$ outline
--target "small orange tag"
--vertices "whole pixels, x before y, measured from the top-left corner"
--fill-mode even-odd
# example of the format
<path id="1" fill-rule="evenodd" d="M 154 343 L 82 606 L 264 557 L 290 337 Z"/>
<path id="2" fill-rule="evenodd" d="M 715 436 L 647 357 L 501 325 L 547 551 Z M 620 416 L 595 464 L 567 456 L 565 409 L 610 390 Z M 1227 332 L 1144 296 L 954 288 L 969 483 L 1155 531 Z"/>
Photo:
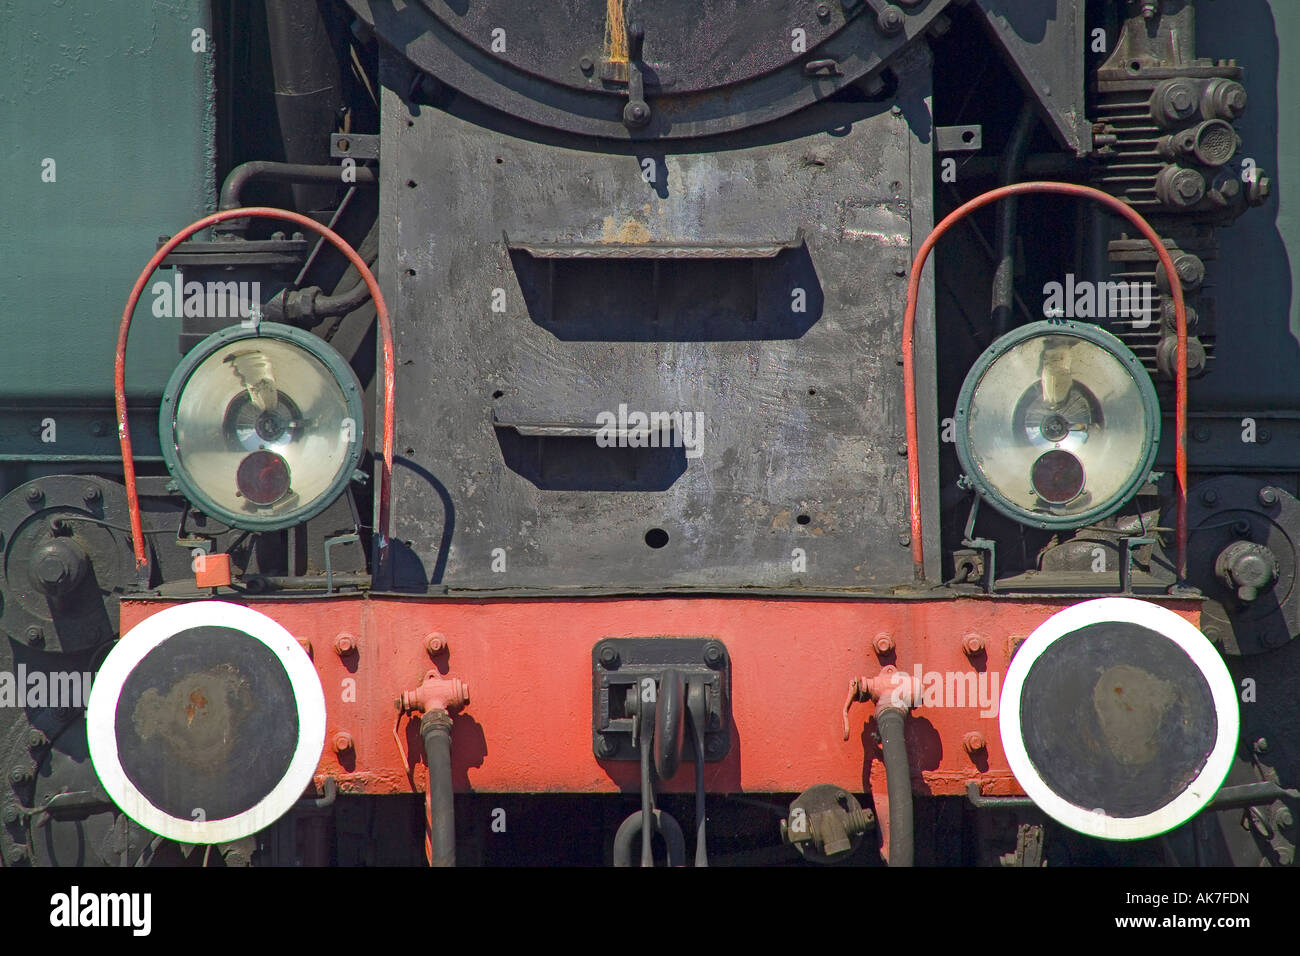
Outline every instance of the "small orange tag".
<path id="1" fill-rule="evenodd" d="M 230 585 L 232 581 L 229 555 L 225 553 L 203 555 L 195 572 L 196 588 L 210 588 Z"/>

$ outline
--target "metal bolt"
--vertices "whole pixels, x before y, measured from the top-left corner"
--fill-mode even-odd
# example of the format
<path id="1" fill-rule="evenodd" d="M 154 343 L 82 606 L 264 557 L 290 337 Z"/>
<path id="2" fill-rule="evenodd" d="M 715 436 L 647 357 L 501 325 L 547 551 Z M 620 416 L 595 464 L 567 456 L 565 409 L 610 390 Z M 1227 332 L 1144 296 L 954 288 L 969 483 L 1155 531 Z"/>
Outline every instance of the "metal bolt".
<path id="1" fill-rule="evenodd" d="M 901 116 L 903 111 L 900 105 L 894 104 L 896 105 L 892 106 L 890 111 L 892 115 L 896 117 Z"/>
<path id="2" fill-rule="evenodd" d="M 827 19 L 830 15 L 830 9 L 827 3 L 818 3 L 816 7 L 816 15 L 821 19 Z"/>
<path id="3" fill-rule="evenodd" d="M 1189 289 L 1197 286 L 1204 281 L 1206 274 L 1204 262 L 1200 257 L 1189 254 L 1183 254 L 1178 257 L 1175 263 L 1175 270 L 1182 285 Z"/>
<path id="4" fill-rule="evenodd" d="M 1204 504 L 1212 506 L 1218 502 L 1219 498 L 1218 492 L 1213 489 L 1205 489 L 1200 496 L 1201 500 Z"/>
<path id="5" fill-rule="evenodd" d="M 903 29 L 905 22 L 905 15 L 899 7 L 890 4 L 882 8 L 877 18 L 877 25 L 879 30 L 886 35 L 895 35 Z"/>
<path id="6" fill-rule="evenodd" d="M 1260 490 L 1258 494 L 1259 503 L 1263 506 L 1271 506 L 1277 504 L 1279 497 L 1277 489 L 1272 487 L 1265 487 Z"/>
<path id="7" fill-rule="evenodd" d="M 1268 429 L 1260 428 L 1257 433 L 1257 439 L 1260 444 L 1267 444 L 1271 439 L 1271 433 Z"/>
<path id="8" fill-rule="evenodd" d="M 1293 848 L 1284 846 L 1277 849 L 1277 854 L 1280 866 L 1289 866 L 1293 864 L 1295 857 L 1295 852 Z"/>
<path id="9" fill-rule="evenodd" d="M 427 636 L 425 644 L 426 650 L 430 656 L 436 656 L 448 648 L 448 644 L 447 640 L 443 634 L 439 632 L 432 632 Z"/>
<path id="10" fill-rule="evenodd" d="M 962 641 L 962 648 L 965 654 L 969 657 L 973 657 L 979 654 L 985 650 L 985 640 L 981 635 L 975 634 L 967 634 Z"/>
<path id="11" fill-rule="evenodd" d="M 1268 752 L 1269 746 L 1267 739 L 1263 737 L 1259 737 L 1253 744 L 1253 749 L 1256 754 L 1263 754 Z"/>
<path id="12" fill-rule="evenodd" d="M 880 633 L 874 638 L 873 645 L 875 650 L 878 655 L 886 655 L 893 652 L 895 648 L 895 642 L 891 635 L 887 633 Z"/>
<path id="13" fill-rule="evenodd" d="M 597 753 L 602 757 L 611 757 L 618 751 L 617 743 L 609 737 L 603 734 L 598 734 L 595 741 Z"/>
<path id="14" fill-rule="evenodd" d="M 29 750 L 36 750 L 46 746 L 49 742 L 48 738 L 40 729 L 33 729 L 28 733 L 27 740 L 27 746 Z"/>
<path id="15" fill-rule="evenodd" d="M 1211 436 L 1211 432 L 1208 426 L 1201 425 L 1195 427 L 1193 431 L 1193 436 L 1196 441 L 1201 442 L 1208 442 Z"/>
<path id="16" fill-rule="evenodd" d="M 0 814 L 3 818 L 3 822 L 7 824 L 14 824 L 18 821 L 20 814 L 18 807 L 12 804 L 6 804 Z"/>
<path id="17" fill-rule="evenodd" d="M 986 749 L 986 741 L 983 735 L 978 732 L 973 731 L 965 733 L 962 739 L 963 746 L 968 753 L 973 754 Z"/>
<path id="18" fill-rule="evenodd" d="M 592 72 L 594 68 L 594 61 L 589 57 L 585 56 L 580 59 L 579 64 L 581 71 L 588 74 Z"/>
<path id="19" fill-rule="evenodd" d="M 85 489 L 82 496 L 83 500 L 86 504 L 92 504 L 99 501 L 101 497 L 100 489 L 91 485 Z"/>
<path id="20" fill-rule="evenodd" d="M 334 649 L 337 655 L 341 657 L 352 654 L 357 651 L 357 642 L 353 635 L 344 631 L 338 635 L 334 642 Z"/>
<path id="21" fill-rule="evenodd" d="M 350 149 L 350 140 L 345 137 L 340 137 L 336 142 L 337 147 L 340 152 L 348 152 Z"/>
<path id="22" fill-rule="evenodd" d="M 33 776 L 33 772 L 30 767 L 17 766 L 11 769 L 9 776 L 10 782 L 15 786 L 19 786 L 31 780 Z"/>
<path id="23" fill-rule="evenodd" d="M 901 546 L 910 546 L 912 539 L 910 533 L 906 532 L 901 532 L 898 536 L 898 541 Z"/>
<path id="24" fill-rule="evenodd" d="M 598 652 L 598 659 L 601 665 L 606 668 L 611 669 L 618 667 L 620 660 L 620 655 L 618 650 L 615 646 L 608 644 L 602 644 Z"/>
<path id="25" fill-rule="evenodd" d="M 725 742 L 720 736 L 706 737 L 706 756 L 717 756 L 721 754 L 725 746 Z"/>
<path id="26" fill-rule="evenodd" d="M 1277 809 L 1273 815 L 1273 822 L 1276 829 L 1285 829 L 1289 828 L 1293 825 L 1294 821 L 1293 815 L 1287 807 L 1284 806 Z"/>
<path id="27" fill-rule="evenodd" d="M 26 630 L 27 639 L 29 644 L 34 647 L 39 647 L 44 645 L 45 639 L 43 628 L 37 625 L 29 625 Z"/>
<path id="28" fill-rule="evenodd" d="M 354 741 L 350 734 L 346 732 L 338 732 L 333 736 L 332 747 L 336 754 L 341 754 L 354 749 Z"/>
<path id="29" fill-rule="evenodd" d="M 6 855 L 8 863 L 15 865 L 25 862 L 27 859 L 27 848 L 23 845 L 15 845 L 8 850 Z"/>
<path id="30" fill-rule="evenodd" d="M 1183 172 L 1174 177 L 1174 187 L 1178 196 L 1187 201 L 1193 201 L 1200 195 L 1201 187 L 1197 180 L 1195 173 Z"/>
<path id="31" fill-rule="evenodd" d="M 1157 14 L 1159 6 L 1158 0 L 1144 0 L 1142 7 L 1142 15 L 1144 19 L 1153 19 Z"/>
<path id="32" fill-rule="evenodd" d="M 897 451 L 898 455 L 905 457 L 908 455 L 908 446 L 906 442 L 900 442 L 898 446 Z"/>
<path id="33" fill-rule="evenodd" d="M 725 660 L 725 652 L 722 646 L 714 641 L 706 645 L 704 652 L 704 659 L 707 665 L 713 668 L 721 666 Z"/>
<path id="34" fill-rule="evenodd" d="M 44 499 L 44 493 L 38 486 L 33 486 L 27 489 L 25 496 L 27 503 L 34 506 L 39 504 Z"/>

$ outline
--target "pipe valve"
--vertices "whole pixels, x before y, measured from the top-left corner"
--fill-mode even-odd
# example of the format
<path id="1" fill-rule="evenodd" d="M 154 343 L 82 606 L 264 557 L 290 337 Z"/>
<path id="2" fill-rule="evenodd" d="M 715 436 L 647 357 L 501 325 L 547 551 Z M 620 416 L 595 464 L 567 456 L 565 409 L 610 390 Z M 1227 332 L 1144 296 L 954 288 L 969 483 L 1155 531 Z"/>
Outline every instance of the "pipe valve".
<path id="1" fill-rule="evenodd" d="M 404 712 L 427 712 L 437 710 L 447 710 L 469 704 L 469 686 L 457 678 L 444 678 L 435 670 L 428 670 L 420 686 L 414 690 L 401 693 L 397 703 L 398 709 Z"/>
<path id="2" fill-rule="evenodd" d="M 849 710 L 854 701 L 869 699 L 877 705 L 877 710 L 892 709 L 906 713 L 916 706 L 920 698 L 920 690 L 913 675 L 889 665 L 885 667 L 873 678 L 862 676 L 850 680 L 848 695 L 843 706 L 843 718 L 844 724 L 843 739 L 848 741 L 850 734 Z"/>

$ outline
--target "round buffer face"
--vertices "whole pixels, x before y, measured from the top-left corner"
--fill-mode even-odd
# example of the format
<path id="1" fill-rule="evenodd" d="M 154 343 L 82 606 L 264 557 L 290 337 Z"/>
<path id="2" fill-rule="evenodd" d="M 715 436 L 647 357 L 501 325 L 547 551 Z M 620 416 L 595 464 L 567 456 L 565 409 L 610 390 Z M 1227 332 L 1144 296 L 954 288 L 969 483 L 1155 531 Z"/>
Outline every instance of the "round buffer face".
<path id="1" fill-rule="evenodd" d="M 88 740 L 93 765 L 107 794 L 128 817 L 160 836 L 193 844 L 225 843 L 261 831 L 289 810 L 311 782 L 324 745 L 325 713 L 323 691 L 310 659 L 287 629 L 258 611 L 225 602 L 202 601 L 169 608 L 140 623 L 117 643 L 95 677 L 87 709 Z"/>
<path id="2" fill-rule="evenodd" d="M 1239 715 L 1234 683 L 1216 648 L 1193 625 L 1167 608 L 1130 598 L 1105 598 L 1076 604 L 1047 619 L 1018 649 L 1009 667 L 1000 703 L 1000 732 L 1011 770 L 1030 798 L 1048 815 L 1077 832 L 1104 839 L 1129 840 L 1150 838 L 1182 825 L 1207 806 L 1227 776 L 1238 739 Z"/>

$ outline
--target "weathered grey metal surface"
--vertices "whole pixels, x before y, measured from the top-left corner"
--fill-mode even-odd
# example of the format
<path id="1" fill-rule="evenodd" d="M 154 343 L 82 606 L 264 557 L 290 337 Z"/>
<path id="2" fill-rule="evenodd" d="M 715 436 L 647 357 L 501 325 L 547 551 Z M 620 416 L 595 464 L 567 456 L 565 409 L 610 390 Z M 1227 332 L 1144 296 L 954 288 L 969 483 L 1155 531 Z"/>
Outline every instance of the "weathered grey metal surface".
<path id="1" fill-rule="evenodd" d="M 1078 0 L 976 0 L 976 5 L 984 14 L 991 32 L 1005 51 L 1027 90 L 1038 102 L 1058 139 L 1080 156 L 1088 154 L 1093 148 L 1091 128 L 1085 105 L 1085 57 L 1087 52 L 1084 4 Z"/>
<path id="2" fill-rule="evenodd" d="M 898 63 L 899 100 L 885 103 L 823 104 L 754 134 L 676 152 L 618 147 L 599 153 L 521 138 L 519 124 L 461 99 L 454 113 L 411 106 L 398 95 L 406 65 L 385 59 L 381 271 L 395 314 L 399 419 L 392 505 L 396 586 L 482 589 L 733 587 L 884 588 L 911 580 L 899 345 L 908 266 L 932 219 L 928 53 L 922 47 Z M 699 458 L 682 448 L 602 448 L 585 435 L 622 404 L 638 411 L 701 414 L 704 424 Z M 505 243 L 548 250 L 560 246 L 772 246 L 803 233 L 803 245 L 763 259 L 538 259 Z M 933 303 L 927 287 L 919 327 L 923 437 L 936 435 L 933 401 Z M 927 442 L 925 501 L 938 501 Z M 804 289 L 806 312 L 791 311 L 798 287 Z M 938 567 L 937 520 L 929 552 Z M 660 268 L 679 271 L 656 286 Z"/>
<path id="3" fill-rule="evenodd" d="M 653 2 L 585 0 L 530 4 L 511 0 L 346 0 L 384 43 L 448 86 L 508 114 L 559 130 L 620 140 L 693 137 L 721 133 L 775 120 L 823 99 L 879 69 L 933 24 L 951 0 L 893 5 L 880 0 L 834 2 L 751 0 L 657 0 Z M 611 34 L 618 26 L 611 9 L 626 23 L 639 22 L 644 26 L 644 58 L 612 55 Z M 648 123 L 631 130 L 623 121 L 623 107 L 629 100 L 629 70 L 640 71 L 649 108 Z"/>

